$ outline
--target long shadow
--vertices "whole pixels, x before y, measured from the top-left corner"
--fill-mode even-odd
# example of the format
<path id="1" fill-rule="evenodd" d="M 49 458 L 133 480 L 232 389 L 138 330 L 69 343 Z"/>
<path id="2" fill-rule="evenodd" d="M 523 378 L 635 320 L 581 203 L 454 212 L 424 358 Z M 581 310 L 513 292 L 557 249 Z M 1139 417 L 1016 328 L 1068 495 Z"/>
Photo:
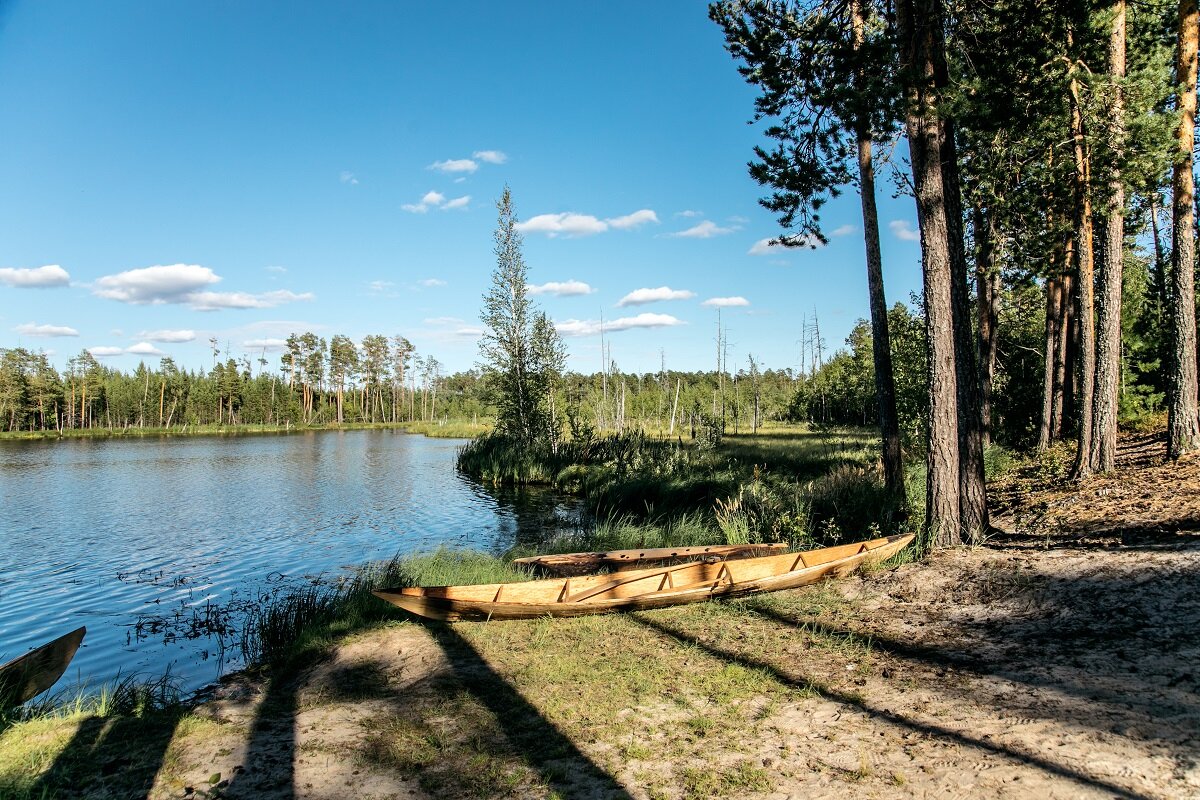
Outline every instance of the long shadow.
<path id="1" fill-rule="evenodd" d="M 807 691 L 816 691 L 825 698 L 859 710 L 912 732 L 935 737 L 964 746 L 1003 757 L 1018 763 L 1027 763 L 1086 788 L 1097 789 L 1123 797 L 1151 800 L 1149 796 L 1139 794 L 1128 789 L 1075 771 L 1034 754 L 1023 752 L 933 724 L 915 721 L 890 710 L 874 706 L 860 698 L 785 672 L 771 663 L 717 647 L 699 638 L 656 621 L 641 613 L 633 613 L 628 618 L 650 629 L 686 645 L 698 648 L 712 656 L 737 665 L 764 672 L 781 684 Z"/>
<path id="2" fill-rule="evenodd" d="M 227 779 L 224 796 L 231 798 L 255 798 L 269 792 L 273 798 L 293 798 L 295 794 L 295 763 L 296 751 L 295 728 L 301 670 L 290 669 L 272 677 L 264 697 L 256 709 L 248 738 L 247 748 L 241 769 Z"/>
<path id="3" fill-rule="evenodd" d="M 50 767 L 37 780 L 29 793 L 30 797 L 112 796 L 134 799 L 148 797 L 174 734 L 181 712 L 160 711 L 144 717 L 86 718 Z"/>
<path id="4" fill-rule="evenodd" d="M 1180 689 L 1168 679 L 1156 682 L 1143 676 L 1156 660 L 1154 652 L 1132 647 L 1135 659 L 1122 668 L 1111 667 L 1107 676 L 1079 666 L 1060 665 L 1053 673 L 1037 674 L 1037 665 L 992 658 L 945 648 L 901 642 L 872 630 L 853 630 L 812 620 L 794 618 L 762 604 L 748 603 L 747 609 L 766 619 L 834 641 L 860 643 L 868 637 L 872 649 L 906 661 L 920 663 L 933 670 L 949 668 L 981 677 L 997 678 L 1062 694 L 1075 701 L 1063 708 L 1042 704 L 1026 704 L 1020 709 L 1025 716 L 1059 720 L 1110 732 L 1116 720 L 1123 722 L 1122 729 L 1138 732 L 1146 721 L 1136 713 L 1139 709 L 1149 718 L 1163 709 L 1165 696 L 1171 697 L 1168 703 L 1175 714 L 1200 716 L 1200 706 L 1195 695 Z M 1176 746 L 1185 757 L 1191 755 L 1183 741 L 1133 732 L 1129 737 L 1152 740 L 1166 747 Z M 1130 654 L 1119 648 L 1119 654 L 1089 650 L 1075 654 L 1076 661 L 1088 656 L 1110 658 L 1115 661 Z M 976 701 L 981 700 L 971 689 L 946 686 L 944 691 L 961 693 Z M 1035 635 L 1028 640 L 1011 642 L 1013 647 L 1024 645 L 1038 652 L 1045 652 L 1035 647 L 1039 637 Z M 1115 680 L 1115 686 L 1104 686 L 1104 678 Z M 1062 638 L 1069 642 L 1072 638 L 1067 632 Z"/>
<path id="5" fill-rule="evenodd" d="M 446 654 L 457 679 L 467 691 L 493 714 L 508 743 L 556 792 L 567 798 L 584 795 L 630 800 L 631 796 L 617 781 L 580 750 L 568 736 L 548 720 L 505 679 L 497 673 L 473 645 L 448 625 L 427 620 L 420 620 Z"/>

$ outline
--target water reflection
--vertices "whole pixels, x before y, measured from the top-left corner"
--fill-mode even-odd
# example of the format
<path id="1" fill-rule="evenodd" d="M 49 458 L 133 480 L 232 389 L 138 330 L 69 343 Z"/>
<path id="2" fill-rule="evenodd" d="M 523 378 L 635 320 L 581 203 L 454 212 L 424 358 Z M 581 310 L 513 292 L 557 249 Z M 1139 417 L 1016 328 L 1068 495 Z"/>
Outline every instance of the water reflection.
<path id="1" fill-rule="evenodd" d="M 20 653 L 82 623 L 90 633 L 71 669 L 76 676 L 102 680 L 120 673 L 172 671 L 189 689 L 202 686 L 238 664 L 230 652 L 237 635 L 233 610 L 266 601 L 297 583 L 367 561 L 449 545 L 502 552 L 516 544 L 533 544 L 555 535 L 577 532 L 589 523 L 578 504 L 544 491 L 518 492 L 483 487 L 457 474 L 452 465 L 459 441 L 427 439 L 394 431 L 350 431 L 254 437 L 0 443 L 0 659 Z"/>

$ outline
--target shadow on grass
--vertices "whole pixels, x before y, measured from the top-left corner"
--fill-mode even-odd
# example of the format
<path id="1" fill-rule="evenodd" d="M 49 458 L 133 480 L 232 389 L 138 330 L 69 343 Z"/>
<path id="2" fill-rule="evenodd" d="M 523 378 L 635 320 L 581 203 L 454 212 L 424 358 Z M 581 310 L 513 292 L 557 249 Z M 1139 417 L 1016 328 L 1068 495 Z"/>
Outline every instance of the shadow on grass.
<path id="1" fill-rule="evenodd" d="M 296 670 L 287 670 L 271 679 L 265 696 L 258 706 L 248 735 L 249 739 L 241 771 L 228 778 L 228 784 L 224 788 L 224 796 L 231 798 L 253 798 L 268 795 L 274 800 L 286 800 L 294 797 L 296 745 L 295 730 L 300 677 Z"/>
<path id="2" fill-rule="evenodd" d="M 802 675 L 792 675 L 766 660 L 757 659 L 719 647 L 700 638 L 662 623 L 644 613 L 633 613 L 628 617 L 651 630 L 674 639 L 682 645 L 696 648 L 728 663 L 764 672 L 781 684 L 803 691 L 814 691 L 824 698 L 869 714 L 875 718 L 912 732 L 940 739 L 947 742 L 1003 757 L 1017 763 L 1025 763 L 1089 789 L 1096 789 L 1123 797 L 1151 800 L 1149 797 L 1132 792 L 1127 788 L 1078 772 L 1034 754 L 1007 747 L 940 726 L 910 719 L 892 710 L 878 707 L 854 695 L 834 689 Z"/>
<path id="3" fill-rule="evenodd" d="M 618 782 L 581 751 L 570 738 L 544 716 L 504 678 L 496 672 L 476 648 L 450 625 L 420 620 L 448 657 L 457 683 L 492 713 L 509 747 L 555 791 L 566 797 L 584 796 L 622 799 L 632 797 Z"/>
<path id="4" fill-rule="evenodd" d="M 109 718 L 93 716 L 84 719 L 67 745 L 58 755 L 49 769 L 40 776 L 26 794 L 13 792 L 14 797 L 46 798 L 102 796 L 128 798 L 146 798 L 152 788 L 182 712 L 162 711 L 143 717 L 123 717 Z M 0 783 L 0 795 L 9 796 Z"/>

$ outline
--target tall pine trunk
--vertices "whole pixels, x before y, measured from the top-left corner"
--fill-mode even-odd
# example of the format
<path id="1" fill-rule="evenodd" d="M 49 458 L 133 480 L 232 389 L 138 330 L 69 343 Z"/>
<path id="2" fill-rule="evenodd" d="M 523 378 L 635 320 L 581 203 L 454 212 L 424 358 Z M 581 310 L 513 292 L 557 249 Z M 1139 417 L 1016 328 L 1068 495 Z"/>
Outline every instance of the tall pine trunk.
<path id="1" fill-rule="evenodd" d="M 977 204 L 975 208 L 974 228 L 977 242 L 976 279 L 977 308 L 978 312 L 982 434 L 984 447 L 991 443 L 992 418 L 992 400 L 998 352 L 998 321 L 1001 276 L 996 257 L 997 236 L 995 215 Z"/>
<path id="2" fill-rule="evenodd" d="M 1200 424 L 1197 417 L 1197 376 L 1194 277 L 1195 266 L 1193 153 L 1196 109 L 1198 24 L 1197 0 L 1180 0 L 1179 7 L 1176 79 L 1180 89 L 1179 103 L 1180 117 L 1176 132 L 1176 160 L 1173 171 L 1173 204 L 1171 322 L 1173 351 L 1171 369 L 1168 433 L 1168 457 L 1175 458 L 1200 446 Z"/>
<path id="3" fill-rule="evenodd" d="M 905 498 L 904 475 L 885 292 L 883 278 L 870 127 L 868 118 L 861 114 L 856 122 L 857 147 L 872 334 L 873 357 L 885 483 L 888 494 L 898 502 Z M 864 22 L 860 0 L 851 0 L 853 43 L 856 50 L 862 47 Z M 757 428 L 757 388 L 755 424 Z"/>
<path id="4" fill-rule="evenodd" d="M 1108 146 L 1112 149 L 1107 202 L 1102 227 L 1103 251 L 1097 277 L 1097 340 L 1095 393 L 1093 399 L 1093 429 L 1089 458 L 1092 469 L 1101 472 L 1114 471 L 1117 443 L 1118 392 L 1121 374 L 1121 333 L 1125 195 L 1120 163 L 1124 153 L 1125 126 L 1122 83 L 1126 69 L 1126 17 L 1125 0 L 1116 0 L 1112 6 L 1112 19 L 1108 49 L 1108 76 L 1111 83 L 1108 122 Z"/>
<path id="5" fill-rule="evenodd" d="M 944 200 L 942 138 L 934 80 L 934 28 L 940 40 L 941 17 L 939 0 L 898 0 L 897 13 L 906 104 L 905 115 L 921 240 L 928 355 L 929 416 L 926 505 L 926 528 L 934 546 L 950 546 L 962 543 L 960 514 L 959 447 L 950 229 Z"/>
<path id="6" fill-rule="evenodd" d="M 1061 277 L 1052 275 L 1045 280 L 1046 300 L 1045 343 L 1044 351 L 1045 359 L 1042 418 L 1039 431 L 1038 450 L 1043 452 L 1048 448 L 1052 438 L 1056 396 L 1061 397 L 1055 390 L 1061 391 L 1061 385 L 1056 387 L 1056 376 L 1059 363 L 1059 328 L 1061 313 L 1059 305 L 1061 301 Z"/>
<path id="7" fill-rule="evenodd" d="M 1089 158 L 1086 142 L 1078 80 L 1073 77 L 1070 84 L 1071 122 L 1075 164 L 1074 185 L 1075 194 L 1073 227 L 1075 232 L 1076 317 L 1078 332 L 1076 368 L 1079 378 L 1079 387 L 1075 396 L 1079 419 L 1078 447 L 1072 475 L 1077 480 L 1086 479 L 1092 472 L 1091 460 L 1093 427 L 1092 421 L 1095 372 L 1095 350 L 1093 240 Z"/>

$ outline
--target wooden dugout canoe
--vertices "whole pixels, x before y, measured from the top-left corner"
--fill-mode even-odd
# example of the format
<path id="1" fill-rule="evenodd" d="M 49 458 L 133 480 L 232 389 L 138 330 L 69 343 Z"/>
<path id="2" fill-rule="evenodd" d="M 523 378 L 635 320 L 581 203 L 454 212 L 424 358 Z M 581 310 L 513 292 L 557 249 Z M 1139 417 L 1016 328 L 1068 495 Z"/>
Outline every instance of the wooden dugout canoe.
<path id="1" fill-rule="evenodd" d="M 786 544 L 746 544 L 742 545 L 719 545 L 671 548 L 652 548 L 617 550 L 602 552 L 557 554 L 525 557 L 514 559 L 513 564 L 534 568 L 550 576 L 571 577 L 586 575 L 604 570 L 622 571 L 657 566 L 666 566 L 694 561 L 717 561 L 729 559 L 740 559 L 778 554 L 788 549 Z"/>
<path id="2" fill-rule="evenodd" d="M 698 562 L 600 575 L 496 584 L 385 589 L 373 593 L 411 613 L 438 620 L 530 619 L 548 616 L 563 617 L 649 609 L 800 587 L 825 578 L 846 575 L 868 561 L 879 561 L 892 556 L 913 540 L 913 535 L 898 535 L 816 550 L 713 563 Z"/>
<path id="3" fill-rule="evenodd" d="M 0 710 L 18 706 L 54 685 L 66 670 L 78 649 L 86 633 L 86 627 L 81 627 L 0 666 Z"/>

